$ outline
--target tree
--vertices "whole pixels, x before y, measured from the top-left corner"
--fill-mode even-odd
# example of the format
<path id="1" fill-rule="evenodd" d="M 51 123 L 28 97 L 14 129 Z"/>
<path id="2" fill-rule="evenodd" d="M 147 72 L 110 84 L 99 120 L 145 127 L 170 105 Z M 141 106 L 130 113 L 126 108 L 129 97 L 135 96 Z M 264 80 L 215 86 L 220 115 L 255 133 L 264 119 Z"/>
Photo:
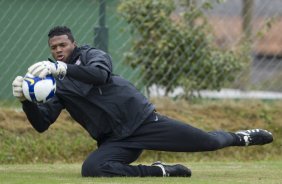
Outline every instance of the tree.
<path id="1" fill-rule="evenodd" d="M 242 67 L 235 52 L 229 51 L 222 51 L 216 48 L 213 44 L 210 29 L 200 9 L 195 7 L 191 4 L 188 11 L 182 16 L 173 19 L 171 15 L 175 9 L 173 0 L 132 0 L 130 1 L 123 1 L 119 8 L 122 15 L 131 26 L 134 37 L 132 49 L 126 55 L 126 61 L 131 67 L 140 69 L 143 80 L 144 79 L 146 86 L 150 86 L 154 84 L 164 87 L 167 93 L 173 91 L 176 87 L 181 86 L 186 90 L 186 96 L 192 95 L 194 91 L 198 91 L 202 89 L 215 89 L 219 90 L 225 83 L 234 79 L 234 74 Z"/>

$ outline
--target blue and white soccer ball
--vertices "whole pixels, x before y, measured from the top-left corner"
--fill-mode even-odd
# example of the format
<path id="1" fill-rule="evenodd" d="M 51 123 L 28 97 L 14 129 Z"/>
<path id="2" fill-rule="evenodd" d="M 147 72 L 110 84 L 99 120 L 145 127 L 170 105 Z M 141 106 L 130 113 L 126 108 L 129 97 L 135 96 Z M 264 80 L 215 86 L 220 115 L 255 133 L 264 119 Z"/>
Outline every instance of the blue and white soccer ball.
<path id="1" fill-rule="evenodd" d="M 44 78 L 42 78 L 36 77 L 30 74 L 26 74 L 22 85 L 23 93 L 26 99 L 32 102 L 40 103 L 44 103 L 46 102 L 53 97 L 54 97 L 56 90 L 56 83 L 55 79 L 52 75 L 48 75 Z"/>

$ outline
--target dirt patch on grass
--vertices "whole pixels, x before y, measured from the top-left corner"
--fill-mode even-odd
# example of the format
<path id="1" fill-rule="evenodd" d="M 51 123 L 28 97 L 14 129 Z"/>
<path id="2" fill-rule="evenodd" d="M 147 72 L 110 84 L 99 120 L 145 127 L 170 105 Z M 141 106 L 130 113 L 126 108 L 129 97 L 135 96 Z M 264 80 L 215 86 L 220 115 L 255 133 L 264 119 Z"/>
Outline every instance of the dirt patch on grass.
<path id="1" fill-rule="evenodd" d="M 282 102 L 273 102 L 251 101 L 207 101 L 196 103 L 189 103 L 186 101 L 179 101 L 175 102 L 168 99 L 156 99 L 152 100 L 157 104 L 157 109 L 162 113 L 204 129 L 221 129 L 234 130 L 250 128 L 267 128 L 271 125 L 281 127 L 282 123 Z"/>
<path id="2" fill-rule="evenodd" d="M 20 109 L 14 109 L 0 108 L 0 128 L 10 131 L 15 132 L 20 132 L 33 130 L 33 128 L 26 117 L 25 113 Z M 79 129 L 81 129 L 78 123 L 75 122 L 66 111 L 63 111 L 60 115 L 55 124 L 50 127 L 53 129 L 62 129 L 68 131 L 73 131 Z"/>
<path id="3" fill-rule="evenodd" d="M 251 101 L 207 101 L 196 103 L 190 103 L 186 101 L 174 101 L 164 98 L 159 99 L 152 99 L 152 103 L 156 104 L 157 110 L 160 113 L 179 120 L 196 126 L 200 128 L 209 129 L 226 129 L 231 131 L 234 130 L 259 127 L 258 128 L 278 127 L 282 127 L 282 102 L 273 102 Z M 20 130 L 18 131 L 28 130 L 32 128 L 25 115 L 21 109 L 12 109 L 0 108 L 0 127 L 7 130 L 14 131 Z M 52 127 L 55 128 L 70 130 L 76 129 L 79 125 L 72 119 L 66 111 L 63 111 Z"/>

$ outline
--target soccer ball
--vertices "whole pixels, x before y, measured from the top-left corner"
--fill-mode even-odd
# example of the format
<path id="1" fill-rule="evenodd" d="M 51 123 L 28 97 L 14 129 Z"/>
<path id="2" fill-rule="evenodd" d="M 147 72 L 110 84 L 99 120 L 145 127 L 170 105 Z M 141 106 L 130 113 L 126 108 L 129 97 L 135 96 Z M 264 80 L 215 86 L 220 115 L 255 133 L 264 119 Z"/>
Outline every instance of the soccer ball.
<path id="1" fill-rule="evenodd" d="M 40 103 L 44 103 L 46 102 L 53 97 L 54 97 L 56 90 L 56 83 L 55 79 L 52 75 L 48 75 L 44 78 L 42 78 L 36 77 L 30 74 L 26 74 L 22 85 L 23 93 L 26 99 L 32 102 Z"/>

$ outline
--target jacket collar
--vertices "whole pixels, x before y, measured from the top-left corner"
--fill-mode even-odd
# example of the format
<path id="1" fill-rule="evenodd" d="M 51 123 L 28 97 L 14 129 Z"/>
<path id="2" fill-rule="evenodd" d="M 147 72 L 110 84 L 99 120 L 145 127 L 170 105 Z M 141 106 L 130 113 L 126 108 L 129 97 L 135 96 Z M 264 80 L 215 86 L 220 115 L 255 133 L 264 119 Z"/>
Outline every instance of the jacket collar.
<path id="1" fill-rule="evenodd" d="M 66 62 L 66 63 L 70 64 L 74 64 L 78 58 L 79 58 L 81 54 L 80 49 L 79 47 L 75 47 L 72 53 Z"/>

